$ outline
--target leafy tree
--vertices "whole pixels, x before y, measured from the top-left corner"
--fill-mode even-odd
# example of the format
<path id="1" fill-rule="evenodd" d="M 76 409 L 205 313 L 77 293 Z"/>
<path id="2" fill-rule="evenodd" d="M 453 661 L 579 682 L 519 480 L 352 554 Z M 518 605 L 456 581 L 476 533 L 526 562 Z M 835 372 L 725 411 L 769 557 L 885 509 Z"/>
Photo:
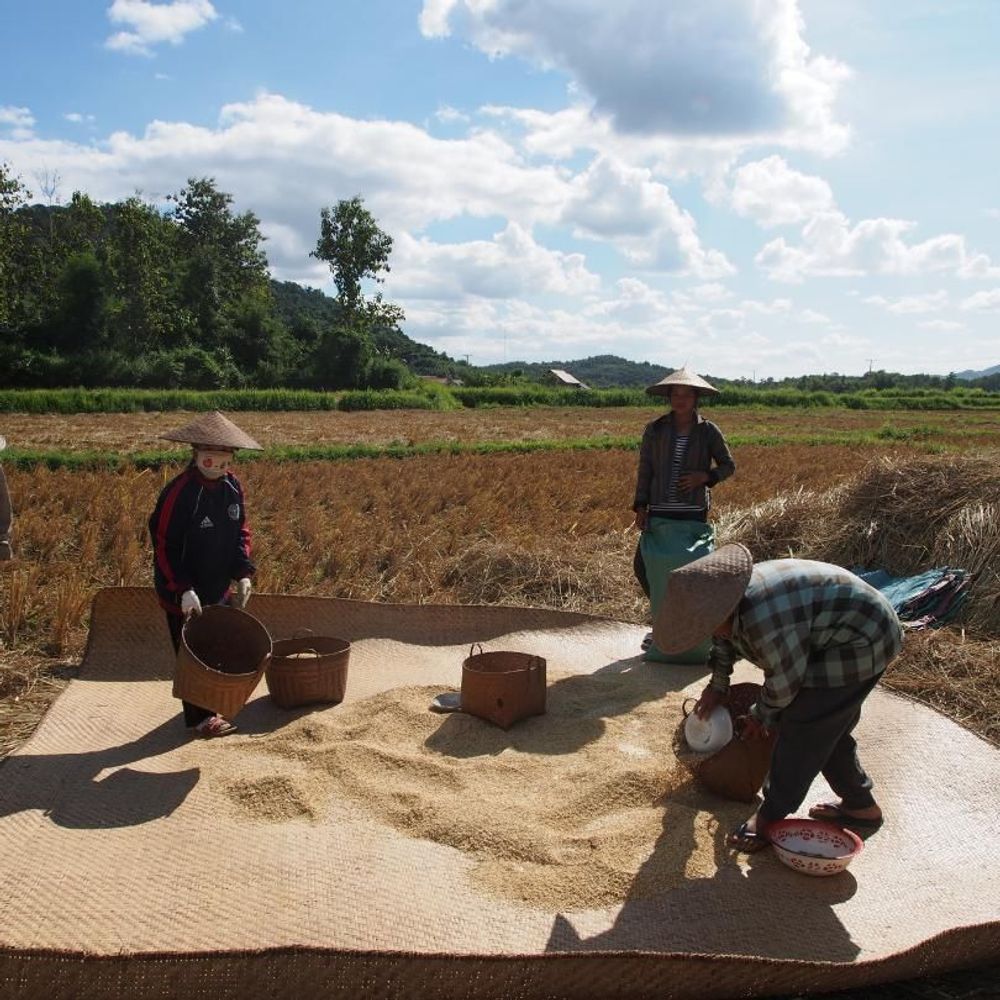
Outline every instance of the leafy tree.
<path id="1" fill-rule="evenodd" d="M 367 302 L 362 294 L 362 281 L 367 279 L 380 284 L 391 269 L 388 262 L 393 244 L 393 238 L 381 230 L 359 195 L 347 200 L 341 200 L 332 208 L 321 208 L 320 236 L 312 256 L 328 263 L 337 291 L 336 300 L 345 312 L 349 322 L 369 329 L 377 323 L 395 326 L 403 319 L 402 309 L 383 302 L 380 292 Z"/>
<path id="2" fill-rule="evenodd" d="M 202 333 L 203 342 L 210 346 L 224 344 L 227 312 L 246 295 L 255 292 L 268 294 L 267 262 L 261 246 L 264 239 L 259 230 L 259 220 L 251 211 L 236 215 L 231 210 L 232 196 L 218 190 L 213 178 L 190 178 L 187 187 L 168 199 L 176 204 L 171 217 L 178 228 L 180 249 L 185 268 L 181 289 L 182 304 L 190 311 Z"/>
<path id="3" fill-rule="evenodd" d="M 11 171 L 7 163 L 0 161 L 0 326 L 14 322 L 18 314 L 17 303 L 21 289 L 21 279 L 23 275 L 23 260 L 29 229 L 17 210 L 31 198 L 31 193 Z"/>

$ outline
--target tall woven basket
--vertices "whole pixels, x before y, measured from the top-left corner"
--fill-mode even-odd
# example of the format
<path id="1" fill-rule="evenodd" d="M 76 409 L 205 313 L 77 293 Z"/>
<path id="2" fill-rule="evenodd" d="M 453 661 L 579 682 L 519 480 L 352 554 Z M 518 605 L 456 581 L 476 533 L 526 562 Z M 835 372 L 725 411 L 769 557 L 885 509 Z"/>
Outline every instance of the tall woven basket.
<path id="1" fill-rule="evenodd" d="M 272 644 L 270 635 L 263 624 L 247 612 L 227 606 L 210 605 L 200 615 L 192 616 L 183 627 L 174 678 L 173 693 L 176 697 L 231 719 L 244 705 L 256 687 L 271 656 Z"/>
<path id="2" fill-rule="evenodd" d="M 476 643 L 470 650 L 470 654 L 463 662 L 461 689 L 461 711 L 480 717 L 506 729 L 523 718 L 546 713 L 546 660 L 542 657 L 519 652 L 505 651 L 484 652 L 481 644 Z"/>
<path id="3" fill-rule="evenodd" d="M 288 709 L 317 703 L 339 703 L 345 697 L 351 643 L 342 638 L 308 635 L 303 637 L 275 640 L 273 654 L 265 672 L 265 680 L 271 697 L 280 707 Z"/>

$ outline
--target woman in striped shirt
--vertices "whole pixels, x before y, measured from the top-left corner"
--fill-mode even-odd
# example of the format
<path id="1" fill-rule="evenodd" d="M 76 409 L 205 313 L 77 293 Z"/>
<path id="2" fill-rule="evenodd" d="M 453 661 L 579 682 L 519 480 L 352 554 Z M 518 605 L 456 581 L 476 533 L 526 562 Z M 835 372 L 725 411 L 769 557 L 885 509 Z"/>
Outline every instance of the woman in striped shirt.
<path id="1" fill-rule="evenodd" d="M 681 368 L 646 390 L 651 395 L 668 397 L 670 412 L 646 425 L 641 443 L 634 503 L 634 526 L 642 531 L 633 564 L 636 576 L 654 611 L 663 594 L 670 571 L 712 551 L 714 544 L 714 529 L 708 522 L 711 488 L 732 475 L 736 466 L 721 430 L 698 413 L 698 399 L 705 394 L 715 394 L 719 391 L 698 375 Z M 669 658 L 679 662 L 706 662 L 710 646 L 702 645 Z M 655 649 L 650 634 L 643 643 L 647 659 L 667 659 Z"/>

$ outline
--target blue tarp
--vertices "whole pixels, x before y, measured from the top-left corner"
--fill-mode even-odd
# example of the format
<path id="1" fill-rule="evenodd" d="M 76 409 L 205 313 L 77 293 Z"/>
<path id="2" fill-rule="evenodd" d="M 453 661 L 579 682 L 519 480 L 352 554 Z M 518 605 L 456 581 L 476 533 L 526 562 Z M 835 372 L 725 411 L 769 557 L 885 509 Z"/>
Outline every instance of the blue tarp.
<path id="1" fill-rule="evenodd" d="M 917 575 L 908 577 L 894 577 L 883 569 L 864 570 L 858 569 L 853 570 L 857 575 L 884 594 L 896 611 L 902 623 L 909 628 L 916 629 L 939 626 L 952 619 L 966 599 L 971 582 L 967 570 L 943 567 L 929 570 Z"/>

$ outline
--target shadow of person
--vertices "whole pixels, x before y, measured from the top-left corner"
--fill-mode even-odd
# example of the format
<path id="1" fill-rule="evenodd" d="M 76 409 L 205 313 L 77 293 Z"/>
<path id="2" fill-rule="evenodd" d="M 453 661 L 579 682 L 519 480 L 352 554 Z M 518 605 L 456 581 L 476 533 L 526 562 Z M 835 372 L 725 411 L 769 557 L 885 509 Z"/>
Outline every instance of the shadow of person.
<path id="1" fill-rule="evenodd" d="M 601 737 L 606 730 L 605 719 L 628 714 L 642 704 L 681 690 L 706 672 L 703 667 L 646 663 L 637 656 L 613 661 L 590 673 L 561 677 L 549 684 L 546 690 L 546 714 L 520 720 L 507 730 L 463 712 L 450 714 L 425 742 L 427 748 L 449 757 L 460 758 L 499 754 L 508 749 L 543 755 L 571 754 Z"/>
<path id="2" fill-rule="evenodd" d="M 38 810 L 56 824 L 70 828 L 113 828 L 137 825 L 167 816 L 177 809 L 200 779 L 200 768 L 192 768 L 171 772 L 139 770 L 128 766 L 169 752 L 190 738 L 173 718 L 134 740 L 105 750 L 62 754 L 20 754 L 7 758 L 2 765 L 2 787 L 0 791 L 0 817 L 27 810 Z"/>
<path id="3" fill-rule="evenodd" d="M 618 951 L 731 956 L 823 962 L 852 962 L 861 951 L 833 909 L 854 896 L 859 886 L 850 871 L 823 878 L 804 876 L 785 867 L 770 849 L 750 856 L 739 856 L 725 844 L 725 835 L 753 810 L 750 806 L 714 798 L 692 783 L 671 794 L 664 804 L 663 830 L 650 855 L 640 868 L 611 927 L 590 937 L 579 934 L 568 917 L 558 914 L 552 923 L 546 952 Z M 696 845 L 692 818 L 716 805 L 717 827 L 713 835 L 714 874 L 709 877 L 686 876 L 689 859 Z"/>

